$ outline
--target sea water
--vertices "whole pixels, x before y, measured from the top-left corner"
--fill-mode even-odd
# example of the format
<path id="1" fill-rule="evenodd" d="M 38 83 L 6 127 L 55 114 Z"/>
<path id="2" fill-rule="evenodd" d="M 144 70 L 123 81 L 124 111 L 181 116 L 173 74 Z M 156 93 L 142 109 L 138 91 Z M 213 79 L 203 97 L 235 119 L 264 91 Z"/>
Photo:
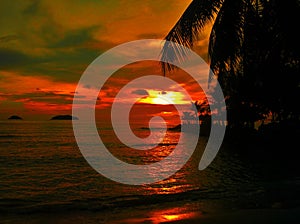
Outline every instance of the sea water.
<path id="1" fill-rule="evenodd" d="M 71 210 L 99 210 L 121 206 L 129 206 L 139 204 L 146 204 L 150 201 L 162 203 L 166 200 L 170 200 L 167 195 L 172 195 L 172 200 L 182 199 L 181 195 L 187 194 L 194 200 L 201 198 L 209 200 L 213 198 L 218 199 L 235 197 L 240 188 L 256 191 L 258 186 L 255 183 L 255 176 L 248 167 L 232 154 L 223 153 L 221 149 L 219 154 L 209 167 L 201 172 L 197 168 L 207 140 L 204 136 L 200 138 L 194 153 L 188 162 L 177 172 L 172 176 L 160 182 L 139 186 L 135 186 L 118 183 L 103 176 L 93 169 L 84 158 L 77 145 L 74 135 L 71 121 L 62 121 L 0 121 L 0 213 L 28 213 Z M 99 124 L 98 128 L 99 136 L 113 155 L 126 162 L 134 164 L 147 164 L 159 161 L 169 155 L 176 146 L 176 142 L 183 133 L 176 131 L 168 131 L 161 144 L 152 150 L 144 151 L 133 150 L 122 144 L 114 134 L 113 129 Z M 137 126 L 132 129 L 138 137 L 145 137 L 149 135 L 149 129 Z M 162 132 L 159 128 L 154 130 L 158 135 Z"/>

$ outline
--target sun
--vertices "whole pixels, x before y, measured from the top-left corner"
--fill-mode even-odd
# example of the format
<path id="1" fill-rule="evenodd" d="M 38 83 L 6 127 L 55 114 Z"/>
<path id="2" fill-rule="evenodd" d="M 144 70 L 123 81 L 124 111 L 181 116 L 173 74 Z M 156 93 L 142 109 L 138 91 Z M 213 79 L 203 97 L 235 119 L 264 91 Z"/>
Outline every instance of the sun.
<path id="1" fill-rule="evenodd" d="M 185 98 L 184 96 L 181 92 L 169 91 L 168 91 L 148 90 L 146 91 L 150 94 L 147 97 L 143 98 L 138 102 L 143 103 L 160 105 L 184 104 L 189 103 L 189 102 L 183 99 Z"/>
<path id="2" fill-rule="evenodd" d="M 151 99 L 151 103 L 154 104 L 165 105 L 174 104 L 173 100 L 172 99 L 162 98 L 158 96 L 158 97 L 153 98 Z"/>

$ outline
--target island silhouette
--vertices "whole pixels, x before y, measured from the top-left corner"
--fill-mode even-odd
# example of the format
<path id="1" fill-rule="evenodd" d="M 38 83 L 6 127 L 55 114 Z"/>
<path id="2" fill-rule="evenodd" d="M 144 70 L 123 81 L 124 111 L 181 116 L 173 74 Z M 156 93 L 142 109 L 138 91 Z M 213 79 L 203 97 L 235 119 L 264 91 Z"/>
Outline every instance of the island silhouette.
<path id="1" fill-rule="evenodd" d="M 20 116 L 14 115 L 13 115 L 9 117 L 8 120 L 23 120 Z"/>
<path id="2" fill-rule="evenodd" d="M 77 117 L 70 115 L 57 115 L 53 117 L 49 120 L 79 120 L 78 117 Z"/>

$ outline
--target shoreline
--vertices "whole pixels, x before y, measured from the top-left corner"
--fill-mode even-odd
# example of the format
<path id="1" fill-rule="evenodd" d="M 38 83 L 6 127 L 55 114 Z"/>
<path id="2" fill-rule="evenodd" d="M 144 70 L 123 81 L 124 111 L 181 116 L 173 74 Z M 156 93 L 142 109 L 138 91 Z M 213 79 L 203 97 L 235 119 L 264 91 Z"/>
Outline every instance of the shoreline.
<path id="1" fill-rule="evenodd" d="M 157 204 L 149 206 L 136 206 L 132 207 L 115 209 L 107 211 L 74 211 L 56 212 L 15 215 L 11 214 L 2 215 L 2 219 L 1 223 L 5 224 L 12 223 L 28 223 L 32 224 L 45 223 L 70 224 L 76 223 L 80 224 L 87 223 L 101 223 L 122 224 L 126 223 L 130 224 L 139 223 L 149 223 L 153 224 L 166 223 L 175 223 L 191 224 L 195 223 L 210 224 L 245 223 L 243 224 L 254 223 L 258 224 L 273 223 L 282 223 L 289 224 L 298 223 L 300 220 L 300 207 L 284 208 L 270 207 L 272 208 L 245 208 L 241 209 L 235 208 L 225 208 L 212 201 L 180 202 L 176 203 L 176 202 L 171 203 Z"/>

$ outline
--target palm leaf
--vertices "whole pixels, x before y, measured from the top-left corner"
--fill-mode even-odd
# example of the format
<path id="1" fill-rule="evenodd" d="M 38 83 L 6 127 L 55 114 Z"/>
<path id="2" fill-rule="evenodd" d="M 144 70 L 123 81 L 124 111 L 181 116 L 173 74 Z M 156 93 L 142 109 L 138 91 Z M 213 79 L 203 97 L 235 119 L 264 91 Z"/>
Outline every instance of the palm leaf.
<path id="1" fill-rule="evenodd" d="M 218 79 L 222 79 L 220 76 L 225 72 L 230 70 L 232 72 L 236 71 L 239 67 L 241 61 L 243 41 L 244 41 L 244 32 L 245 16 L 244 12 L 246 3 L 243 1 L 230 0 L 226 0 L 223 4 L 217 16 L 212 28 L 209 41 L 209 47 L 208 51 L 211 64 L 210 66 L 213 73 L 217 73 L 219 75 Z"/>
<path id="2" fill-rule="evenodd" d="M 186 53 L 183 48 L 173 44 L 172 42 L 182 45 L 189 48 L 192 48 L 195 41 L 197 41 L 199 33 L 201 32 L 206 24 L 214 19 L 215 14 L 217 13 L 222 4 L 223 0 L 193 0 L 190 4 L 185 11 L 181 17 L 164 39 L 171 42 L 165 42 L 162 50 L 161 59 L 170 63 L 161 62 L 163 72 L 165 75 L 167 71 L 172 71 L 175 67 L 172 62 L 176 61 L 180 62 L 185 60 Z"/>

